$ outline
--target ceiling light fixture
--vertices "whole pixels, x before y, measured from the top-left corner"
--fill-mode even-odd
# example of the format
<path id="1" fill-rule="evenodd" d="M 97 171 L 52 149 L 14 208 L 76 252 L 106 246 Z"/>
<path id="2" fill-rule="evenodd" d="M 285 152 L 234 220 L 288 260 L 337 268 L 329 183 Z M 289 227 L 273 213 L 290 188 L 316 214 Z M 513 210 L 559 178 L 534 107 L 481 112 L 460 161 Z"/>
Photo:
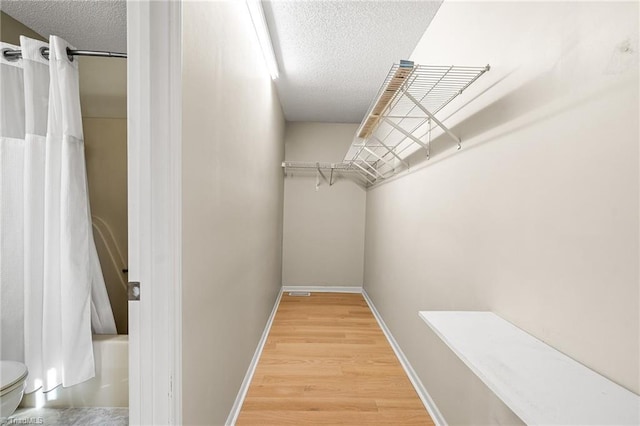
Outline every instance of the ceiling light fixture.
<path id="1" fill-rule="evenodd" d="M 246 0 L 246 4 L 253 24 L 256 36 L 258 41 L 268 70 L 273 80 L 277 79 L 279 75 L 278 66 L 274 52 L 262 5 L 260 0 Z"/>

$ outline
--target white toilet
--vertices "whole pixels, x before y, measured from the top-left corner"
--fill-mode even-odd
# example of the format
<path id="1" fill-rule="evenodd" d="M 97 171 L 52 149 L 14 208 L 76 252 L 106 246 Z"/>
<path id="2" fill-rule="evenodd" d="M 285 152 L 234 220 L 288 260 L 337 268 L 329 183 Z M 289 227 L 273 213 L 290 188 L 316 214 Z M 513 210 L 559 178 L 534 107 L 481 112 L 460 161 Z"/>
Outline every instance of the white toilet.
<path id="1" fill-rule="evenodd" d="M 19 362 L 11 361 L 0 361 L 0 413 L 0 418 L 6 418 L 12 415 L 18 406 L 22 399 L 26 383 L 28 373 L 26 365 Z"/>

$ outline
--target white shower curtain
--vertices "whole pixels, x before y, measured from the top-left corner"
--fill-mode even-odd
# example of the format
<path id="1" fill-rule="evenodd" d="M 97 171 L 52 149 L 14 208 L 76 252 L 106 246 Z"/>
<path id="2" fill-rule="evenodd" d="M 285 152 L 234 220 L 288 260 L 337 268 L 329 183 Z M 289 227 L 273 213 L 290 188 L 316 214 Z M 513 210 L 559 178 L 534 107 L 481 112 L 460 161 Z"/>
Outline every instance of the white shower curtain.
<path id="1" fill-rule="evenodd" d="M 24 298 L 23 293 L 23 199 L 24 127 L 24 79 L 21 61 L 8 61 L 0 54 L 0 306 L 1 310 L 0 341 L 0 360 L 22 360 L 24 356 L 23 327 L 24 322 L 23 311 Z M 19 47 L 0 42 L 0 49 L 19 49 Z"/>
<path id="2" fill-rule="evenodd" d="M 42 348 L 43 324 L 44 247 L 44 188 L 45 152 L 49 91 L 49 63 L 40 53 L 40 49 L 49 47 L 46 43 L 22 37 L 21 41 L 22 59 L 25 77 L 25 104 L 29 106 L 25 111 L 25 154 L 24 187 L 24 310 L 25 362 L 30 372 L 30 379 L 27 391 L 31 391 L 41 387 L 43 382 L 42 373 L 44 364 Z"/>
<path id="3" fill-rule="evenodd" d="M 22 306 L 22 337 L 15 329 L 11 336 L 2 335 L 3 359 L 24 360 L 29 370 L 27 393 L 42 388 L 45 392 L 61 384 L 66 387 L 82 382 L 94 376 L 94 363 L 91 334 L 93 329 L 96 333 L 116 334 L 116 329 L 93 239 L 84 154 L 77 60 L 68 57 L 66 51 L 70 46 L 59 37 L 51 37 L 49 44 L 21 37 L 22 60 L 1 63 L 23 70 L 22 102 L 23 110 L 22 132 L 11 139 L 3 138 L 3 144 L 10 148 L 21 143 L 23 148 L 12 150 L 11 158 L 23 157 L 21 166 L 13 164 L 5 169 L 4 146 L 2 153 L 2 225 L 0 237 L 2 241 L 2 327 L 18 320 L 9 312 L 5 312 L 4 293 L 12 294 L 18 286 L 23 295 L 18 306 Z M 4 219 L 6 213 L 10 219 L 21 215 L 20 231 L 23 238 L 10 238 Z M 2 113 L 19 109 L 18 102 L 4 96 L 4 87 L 11 84 L 2 73 Z M 5 189 L 5 175 L 11 175 L 8 179 L 20 182 L 21 194 L 13 195 L 14 189 Z M 21 266 L 5 279 L 4 264 Z M 16 352 L 5 358 L 4 347 L 14 348 Z M 41 48 L 50 47 L 48 60 L 41 55 Z M 20 205 L 4 202 L 15 199 Z M 4 120 L 0 135 L 5 136 Z"/>

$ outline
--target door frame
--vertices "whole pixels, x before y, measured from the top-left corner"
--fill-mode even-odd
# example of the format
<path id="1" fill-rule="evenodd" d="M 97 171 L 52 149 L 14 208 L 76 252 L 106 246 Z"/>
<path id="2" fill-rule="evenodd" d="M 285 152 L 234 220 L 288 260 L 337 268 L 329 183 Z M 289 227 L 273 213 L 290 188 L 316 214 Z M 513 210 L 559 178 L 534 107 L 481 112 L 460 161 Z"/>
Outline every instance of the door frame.
<path id="1" fill-rule="evenodd" d="M 140 283 L 140 297 L 138 301 L 129 301 L 129 420 L 131 425 L 169 425 L 182 423 L 182 339 L 181 256 L 182 251 L 181 152 L 182 71 L 181 60 L 181 1 L 127 0 L 127 33 L 128 61 L 127 65 L 128 133 L 128 207 L 129 281 Z"/>

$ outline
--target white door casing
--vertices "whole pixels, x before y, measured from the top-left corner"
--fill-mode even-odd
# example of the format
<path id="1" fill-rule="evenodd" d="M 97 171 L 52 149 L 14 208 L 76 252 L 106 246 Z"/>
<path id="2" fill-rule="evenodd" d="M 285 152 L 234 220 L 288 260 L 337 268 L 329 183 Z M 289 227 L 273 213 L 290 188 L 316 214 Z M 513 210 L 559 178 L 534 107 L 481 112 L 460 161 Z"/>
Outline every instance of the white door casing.
<path id="1" fill-rule="evenodd" d="M 128 0 L 127 5 L 128 65 L 128 182 L 129 282 L 140 282 L 140 301 L 129 301 L 129 419 L 131 425 L 158 425 L 181 424 L 181 134 L 181 1 Z"/>

